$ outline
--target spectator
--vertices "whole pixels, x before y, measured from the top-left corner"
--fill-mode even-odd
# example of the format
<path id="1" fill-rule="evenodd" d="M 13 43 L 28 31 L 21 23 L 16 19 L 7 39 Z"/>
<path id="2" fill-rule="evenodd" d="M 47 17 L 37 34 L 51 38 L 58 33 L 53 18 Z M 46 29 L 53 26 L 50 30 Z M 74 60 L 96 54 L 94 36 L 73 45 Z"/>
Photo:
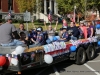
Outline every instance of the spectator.
<path id="1" fill-rule="evenodd" d="M 17 31 L 20 35 L 20 32 L 24 32 L 26 35 L 25 41 L 26 40 L 28 40 L 28 32 L 29 31 L 25 30 L 24 25 L 23 23 L 20 23 L 19 28 L 18 27 Z"/>
<path id="2" fill-rule="evenodd" d="M 80 39 L 84 39 L 83 38 L 87 39 L 87 27 L 85 26 L 83 21 L 80 21 L 80 25 L 79 29 L 80 33 Z"/>
<path id="3" fill-rule="evenodd" d="M 71 39 L 73 40 L 77 40 L 79 37 L 79 31 L 77 27 L 76 27 L 74 22 L 70 22 L 70 27 L 68 28 L 68 32 L 69 34 Z"/>
<path id="4" fill-rule="evenodd" d="M 21 41 L 17 40 L 20 38 L 19 35 L 18 35 L 15 27 L 12 23 L 12 18 L 9 16 L 7 16 L 5 17 L 6 23 L 2 24 L 0 27 L 0 35 L 3 35 L 1 36 L 0 37 L 0 44 L 3 46 L 9 46 L 18 45 L 22 45 L 24 44 L 19 42 Z M 14 36 L 15 39 L 11 38 Z M 12 34 L 13 34 L 13 35 L 12 36 Z"/>

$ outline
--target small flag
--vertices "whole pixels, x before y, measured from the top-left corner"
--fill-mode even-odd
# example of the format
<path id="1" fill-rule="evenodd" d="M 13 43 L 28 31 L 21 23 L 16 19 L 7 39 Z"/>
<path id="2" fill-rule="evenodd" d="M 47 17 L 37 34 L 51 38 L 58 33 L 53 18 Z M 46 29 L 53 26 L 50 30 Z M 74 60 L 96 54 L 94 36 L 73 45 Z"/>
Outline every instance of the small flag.
<path id="1" fill-rule="evenodd" d="M 8 15 L 9 16 L 11 17 L 11 5 L 10 8 Z"/>
<path id="2" fill-rule="evenodd" d="M 49 12 L 48 19 L 51 23 L 52 20 L 52 11 L 50 10 Z"/>

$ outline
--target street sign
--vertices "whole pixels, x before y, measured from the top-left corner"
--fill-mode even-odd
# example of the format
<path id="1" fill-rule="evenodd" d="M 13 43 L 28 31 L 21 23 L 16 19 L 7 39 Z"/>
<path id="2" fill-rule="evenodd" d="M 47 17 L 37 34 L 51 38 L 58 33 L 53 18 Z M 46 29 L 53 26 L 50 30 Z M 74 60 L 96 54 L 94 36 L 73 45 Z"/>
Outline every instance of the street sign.
<path id="1" fill-rule="evenodd" d="M 31 20 L 30 16 L 30 12 L 26 11 L 24 14 L 24 21 L 30 21 Z"/>

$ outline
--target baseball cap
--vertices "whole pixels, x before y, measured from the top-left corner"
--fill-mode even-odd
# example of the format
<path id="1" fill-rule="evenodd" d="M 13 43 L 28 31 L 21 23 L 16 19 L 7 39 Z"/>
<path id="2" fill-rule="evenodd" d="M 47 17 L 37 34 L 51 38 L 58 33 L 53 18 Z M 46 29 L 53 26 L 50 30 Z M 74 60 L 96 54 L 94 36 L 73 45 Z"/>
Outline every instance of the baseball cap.
<path id="1" fill-rule="evenodd" d="M 12 20 L 11 16 L 6 16 L 5 18 L 6 22 L 8 20 Z"/>
<path id="2" fill-rule="evenodd" d="M 62 29 L 67 29 L 67 26 L 63 26 Z"/>
<path id="3" fill-rule="evenodd" d="M 41 28 L 37 28 L 37 32 L 41 32 L 42 31 Z"/>

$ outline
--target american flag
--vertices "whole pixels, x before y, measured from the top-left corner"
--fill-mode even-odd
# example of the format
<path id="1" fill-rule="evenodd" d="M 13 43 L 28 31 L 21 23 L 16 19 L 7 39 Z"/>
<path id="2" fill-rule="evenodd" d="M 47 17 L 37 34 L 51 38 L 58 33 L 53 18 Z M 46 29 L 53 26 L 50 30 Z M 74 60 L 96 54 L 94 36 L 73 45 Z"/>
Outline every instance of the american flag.
<path id="1" fill-rule="evenodd" d="M 8 15 L 9 16 L 11 17 L 11 5 L 10 8 Z"/>
<path id="2" fill-rule="evenodd" d="M 51 23 L 52 19 L 52 11 L 49 11 L 48 18 L 48 19 Z"/>

